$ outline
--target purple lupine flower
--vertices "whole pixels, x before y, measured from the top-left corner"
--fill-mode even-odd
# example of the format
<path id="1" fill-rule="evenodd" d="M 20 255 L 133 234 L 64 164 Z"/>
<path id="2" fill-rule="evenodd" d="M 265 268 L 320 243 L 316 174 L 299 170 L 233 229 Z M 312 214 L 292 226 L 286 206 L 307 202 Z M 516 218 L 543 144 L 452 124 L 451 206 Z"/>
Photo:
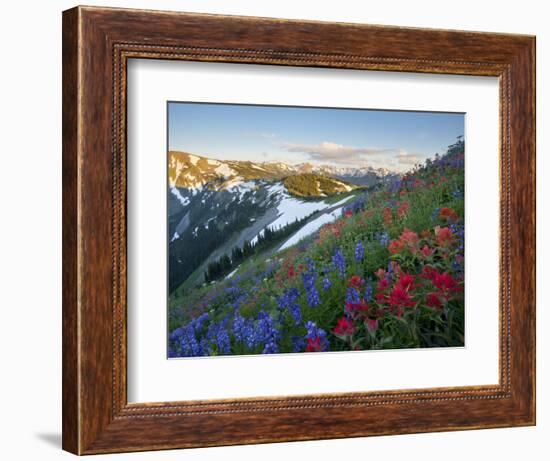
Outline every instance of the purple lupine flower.
<path id="1" fill-rule="evenodd" d="M 247 320 L 241 315 L 239 311 L 236 311 L 233 321 L 233 334 L 237 342 L 245 343 L 247 324 Z"/>
<path id="2" fill-rule="evenodd" d="M 318 291 L 316 286 L 317 273 L 314 266 L 311 262 L 308 269 L 308 270 L 302 274 L 303 283 L 306 291 L 307 302 L 310 307 L 316 307 L 321 303 Z"/>
<path id="3" fill-rule="evenodd" d="M 389 239 L 389 234 L 386 232 L 382 232 L 376 235 L 379 242 L 382 247 L 386 247 L 389 245 L 390 237 Z"/>
<path id="4" fill-rule="evenodd" d="M 288 311 L 291 315 L 296 325 L 300 324 L 302 320 L 302 315 L 300 307 L 296 302 L 296 301 L 300 294 L 298 288 L 292 288 L 285 290 L 282 296 L 277 299 L 277 301 L 282 312 Z"/>
<path id="5" fill-rule="evenodd" d="M 263 354 L 276 353 L 278 352 L 278 342 L 280 335 L 272 316 L 264 311 L 263 311 L 258 314 L 257 331 L 256 329 L 257 339 L 259 344 L 264 344 Z"/>
<path id="6" fill-rule="evenodd" d="M 342 249 L 337 248 L 332 258 L 332 261 L 335 268 L 338 272 L 341 278 L 345 278 L 346 274 L 346 265 L 345 258 L 341 250 Z"/>
<path id="7" fill-rule="evenodd" d="M 457 272 L 461 271 L 462 270 L 462 266 L 460 262 L 455 258 L 451 264 L 452 269 Z"/>
<path id="8" fill-rule="evenodd" d="M 332 285 L 332 283 L 329 279 L 325 277 L 322 281 L 322 285 L 324 290 L 326 291 L 330 289 Z"/>
<path id="9" fill-rule="evenodd" d="M 355 260 L 359 262 L 363 260 L 364 254 L 364 247 L 361 241 L 359 240 L 356 245 L 355 248 L 354 254 L 355 258 Z"/>
<path id="10" fill-rule="evenodd" d="M 346 293 L 345 303 L 351 303 L 355 304 L 360 303 L 360 295 L 358 291 L 355 287 L 348 287 Z"/>
<path id="11" fill-rule="evenodd" d="M 306 338 L 307 342 L 306 351 L 311 352 L 317 352 L 329 350 L 328 349 L 330 345 L 327 336 L 326 332 L 322 329 L 317 327 L 315 323 L 311 321 L 308 321 L 305 326 L 307 331 Z"/>
<path id="12" fill-rule="evenodd" d="M 389 184 L 387 188 L 390 193 L 395 193 L 399 192 L 402 186 L 402 182 L 400 178 L 394 178 Z"/>
<path id="13" fill-rule="evenodd" d="M 364 209 L 366 204 L 366 200 L 365 198 L 361 198 L 357 200 L 356 200 L 351 204 L 351 208 L 352 208 L 354 213 L 356 214 Z"/>
<path id="14" fill-rule="evenodd" d="M 372 285 L 368 284 L 367 284 L 365 288 L 364 299 L 367 303 L 371 301 L 372 299 L 373 292 L 373 288 Z"/>
<path id="15" fill-rule="evenodd" d="M 293 336 L 291 340 L 292 342 L 293 348 L 293 352 L 300 352 L 304 351 L 306 344 L 305 338 L 297 336 Z"/>
<path id="16" fill-rule="evenodd" d="M 394 272 L 393 265 L 393 261 L 390 260 L 388 263 L 387 270 L 387 274 L 390 275 Z"/>
<path id="17" fill-rule="evenodd" d="M 454 235 L 458 238 L 459 242 L 458 251 L 461 253 L 465 252 L 464 251 L 464 237 L 465 239 L 464 225 L 456 223 L 454 223 L 449 226 Z"/>
<path id="18" fill-rule="evenodd" d="M 181 334 L 178 339 L 179 339 L 179 351 L 181 352 L 181 356 L 190 357 L 195 357 L 201 355 L 201 350 L 199 342 L 197 340 L 194 329 L 191 323 L 186 326 L 182 327 Z"/>
<path id="19" fill-rule="evenodd" d="M 209 326 L 207 333 L 207 337 L 210 343 L 215 346 L 218 355 L 226 355 L 230 353 L 230 340 L 228 332 L 225 326 L 225 322 L 221 322 L 218 324 L 213 322 Z"/>

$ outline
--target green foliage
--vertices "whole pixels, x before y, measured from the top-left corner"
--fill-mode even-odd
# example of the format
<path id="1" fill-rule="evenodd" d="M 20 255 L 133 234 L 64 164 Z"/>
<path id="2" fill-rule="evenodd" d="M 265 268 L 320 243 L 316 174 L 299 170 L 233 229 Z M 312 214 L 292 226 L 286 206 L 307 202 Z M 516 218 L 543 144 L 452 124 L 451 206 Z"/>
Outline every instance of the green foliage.
<path id="1" fill-rule="evenodd" d="M 291 194 L 301 197 L 310 197 L 331 196 L 354 188 L 356 187 L 343 181 L 312 173 L 304 173 L 287 177 L 284 181 L 284 185 Z"/>

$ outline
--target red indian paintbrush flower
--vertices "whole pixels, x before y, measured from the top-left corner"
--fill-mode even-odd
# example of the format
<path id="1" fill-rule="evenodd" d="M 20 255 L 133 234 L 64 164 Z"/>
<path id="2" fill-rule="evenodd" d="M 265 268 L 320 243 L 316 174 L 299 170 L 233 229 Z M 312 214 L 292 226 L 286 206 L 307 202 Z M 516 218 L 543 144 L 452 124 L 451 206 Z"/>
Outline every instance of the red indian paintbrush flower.
<path id="1" fill-rule="evenodd" d="M 354 275 L 350 278 L 348 286 L 351 287 L 355 288 L 358 290 L 360 290 L 365 283 L 365 281 L 358 275 Z"/>
<path id="2" fill-rule="evenodd" d="M 318 336 L 314 338 L 308 338 L 308 342 L 306 348 L 306 352 L 318 352 L 322 351 L 321 338 Z"/>
<path id="3" fill-rule="evenodd" d="M 370 333 L 374 333 L 378 328 L 378 320 L 376 317 L 375 319 L 367 318 L 365 321 L 365 325 L 367 329 Z"/>
<path id="4" fill-rule="evenodd" d="M 446 207 L 442 207 L 439 213 L 439 217 L 446 220 L 454 222 L 454 221 L 458 220 L 458 216 L 456 212 L 451 208 Z"/>
<path id="5" fill-rule="evenodd" d="M 406 216 L 408 212 L 409 207 L 409 203 L 407 202 L 403 202 L 399 207 L 397 210 L 397 213 L 398 217 L 402 218 Z"/>
<path id="6" fill-rule="evenodd" d="M 437 273 L 437 271 L 432 280 L 432 282 L 447 298 L 453 293 L 460 292 L 462 288 L 459 284 L 450 274 L 446 273 Z"/>
<path id="7" fill-rule="evenodd" d="M 389 207 L 385 207 L 383 210 L 382 215 L 383 213 L 383 220 L 385 225 L 388 226 L 392 224 L 392 209 Z"/>
<path id="8" fill-rule="evenodd" d="M 422 249 L 420 251 L 424 257 L 428 257 L 432 255 L 433 254 L 435 250 L 434 249 L 430 249 L 428 245 L 424 245 Z"/>
<path id="9" fill-rule="evenodd" d="M 404 244 L 399 240 L 392 240 L 389 245 L 387 249 L 391 252 L 389 253 L 395 254 L 400 253 L 404 248 Z"/>
<path id="10" fill-rule="evenodd" d="M 369 310 L 369 305 L 363 300 L 362 299 L 359 303 L 355 303 L 349 302 L 346 303 L 345 308 L 346 311 L 351 317 L 356 318 L 356 317 L 365 315 Z"/>
<path id="11" fill-rule="evenodd" d="M 389 298 L 389 302 L 391 306 L 402 307 L 411 307 L 415 305 L 415 302 L 410 295 L 406 290 L 399 286 L 395 286 L 391 292 Z"/>
<path id="12" fill-rule="evenodd" d="M 448 227 L 444 227 L 436 226 L 434 230 L 438 243 L 442 246 L 446 246 L 453 242 L 453 235 L 452 230 Z"/>
<path id="13" fill-rule="evenodd" d="M 438 294 L 439 293 L 428 293 L 426 297 L 426 303 L 428 307 L 437 308 L 441 308 L 442 304 L 441 300 Z"/>
<path id="14" fill-rule="evenodd" d="M 398 287 L 402 289 L 407 292 L 414 288 L 414 283 L 415 279 L 414 276 L 410 275 L 411 274 L 402 273 L 396 285 Z"/>
<path id="15" fill-rule="evenodd" d="M 352 336 L 355 332 L 355 327 L 352 321 L 345 317 L 340 318 L 338 321 L 336 326 L 333 330 L 334 334 L 341 336 L 347 337 L 348 336 Z"/>
<path id="16" fill-rule="evenodd" d="M 400 237 L 400 241 L 407 245 L 411 247 L 415 246 L 418 242 L 419 238 L 417 233 L 406 228 L 405 228 L 402 233 Z"/>
<path id="17" fill-rule="evenodd" d="M 378 291 L 383 291 L 389 288 L 389 280 L 386 278 L 382 278 L 384 279 L 380 279 L 377 286 Z"/>

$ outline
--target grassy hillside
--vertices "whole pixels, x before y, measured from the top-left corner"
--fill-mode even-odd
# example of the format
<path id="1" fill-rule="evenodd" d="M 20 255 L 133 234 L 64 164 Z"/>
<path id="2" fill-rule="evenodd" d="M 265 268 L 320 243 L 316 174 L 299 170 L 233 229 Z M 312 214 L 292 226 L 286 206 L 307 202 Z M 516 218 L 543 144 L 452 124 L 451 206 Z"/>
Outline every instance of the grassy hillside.
<path id="1" fill-rule="evenodd" d="M 284 181 L 284 184 L 287 190 L 293 195 L 301 197 L 310 197 L 331 196 L 336 194 L 353 190 L 355 186 L 345 182 L 317 174 L 311 173 L 304 173 L 287 177 Z"/>
<path id="2" fill-rule="evenodd" d="M 184 356 L 357 350 L 446 346 L 464 345 L 464 186 L 463 143 L 459 140 L 446 155 L 431 162 L 344 208 L 341 218 L 324 226 L 310 238 L 267 259 L 260 254 L 242 263 L 232 277 L 194 289 L 170 308 L 170 356 Z"/>

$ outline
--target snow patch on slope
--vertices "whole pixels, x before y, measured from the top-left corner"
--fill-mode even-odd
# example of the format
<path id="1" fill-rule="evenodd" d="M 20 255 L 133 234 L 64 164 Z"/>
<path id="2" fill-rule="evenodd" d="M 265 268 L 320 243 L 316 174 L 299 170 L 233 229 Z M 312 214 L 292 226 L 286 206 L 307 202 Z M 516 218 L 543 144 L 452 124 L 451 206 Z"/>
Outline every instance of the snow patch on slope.
<path id="1" fill-rule="evenodd" d="M 191 200 L 187 197 L 183 197 L 180 192 L 176 187 L 172 187 L 170 190 L 173 195 L 177 198 L 181 205 L 185 207 L 185 206 L 189 205 L 190 201 Z"/>
<path id="2" fill-rule="evenodd" d="M 302 240 L 318 230 L 324 225 L 331 222 L 335 221 L 341 214 L 341 208 L 338 208 L 329 213 L 324 214 L 320 216 L 314 220 L 310 222 L 305 225 L 285 242 L 280 248 L 279 250 L 283 250 L 292 246 L 298 243 Z"/>
<path id="3" fill-rule="evenodd" d="M 236 171 L 231 168 L 228 165 L 224 164 L 220 164 L 215 170 L 216 173 L 220 175 L 225 177 L 229 177 L 235 175 Z"/>

